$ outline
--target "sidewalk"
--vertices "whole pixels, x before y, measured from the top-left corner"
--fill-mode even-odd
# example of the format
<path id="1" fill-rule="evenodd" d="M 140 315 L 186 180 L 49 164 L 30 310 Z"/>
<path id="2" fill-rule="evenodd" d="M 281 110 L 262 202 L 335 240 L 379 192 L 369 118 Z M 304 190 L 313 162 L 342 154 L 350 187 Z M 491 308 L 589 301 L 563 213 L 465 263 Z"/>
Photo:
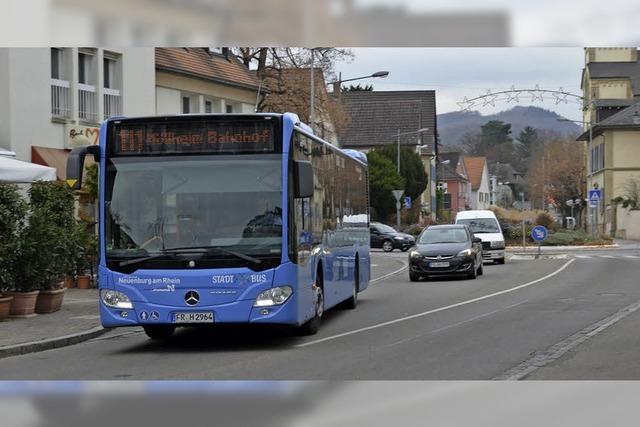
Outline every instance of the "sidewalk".
<path id="1" fill-rule="evenodd" d="M 85 289 L 67 289 L 61 309 L 55 313 L 38 315 L 28 319 L 10 319 L 0 322 L 0 358 L 60 347 L 73 344 L 90 339 L 101 334 L 105 331 L 100 325 L 98 309 L 98 289 L 83 290 Z"/>

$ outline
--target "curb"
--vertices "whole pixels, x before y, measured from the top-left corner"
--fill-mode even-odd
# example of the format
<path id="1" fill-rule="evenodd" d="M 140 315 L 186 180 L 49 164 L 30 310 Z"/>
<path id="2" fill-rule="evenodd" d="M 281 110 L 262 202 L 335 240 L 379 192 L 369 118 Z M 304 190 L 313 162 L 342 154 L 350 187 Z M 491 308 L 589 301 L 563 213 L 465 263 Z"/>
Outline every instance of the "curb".
<path id="1" fill-rule="evenodd" d="M 68 346 L 80 343 L 99 336 L 105 333 L 108 329 L 99 326 L 89 330 L 78 333 L 57 337 L 36 341 L 7 346 L 0 347 L 0 359 L 13 356 L 43 351 Z"/>
<path id="2" fill-rule="evenodd" d="M 542 252 L 565 251 L 577 251 L 600 250 L 617 249 L 624 250 L 625 248 L 615 244 L 613 245 L 589 246 L 588 245 L 582 246 L 546 246 L 542 245 Z M 529 252 L 533 252 L 537 253 L 538 249 L 537 246 L 529 246 L 523 251 L 522 246 L 508 246 L 504 251 L 515 253 L 516 251 L 520 251 L 520 253 Z"/>

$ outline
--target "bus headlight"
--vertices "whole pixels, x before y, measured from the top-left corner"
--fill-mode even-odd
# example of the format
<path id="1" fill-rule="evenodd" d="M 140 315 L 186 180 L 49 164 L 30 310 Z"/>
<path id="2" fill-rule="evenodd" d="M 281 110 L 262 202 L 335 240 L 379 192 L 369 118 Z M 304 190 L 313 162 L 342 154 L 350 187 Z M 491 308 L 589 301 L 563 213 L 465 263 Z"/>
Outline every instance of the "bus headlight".
<path id="1" fill-rule="evenodd" d="M 131 302 L 127 295 L 121 292 L 113 290 L 107 289 L 102 289 L 100 292 L 101 298 L 104 304 L 109 307 L 121 309 L 132 309 L 133 307 Z"/>
<path id="2" fill-rule="evenodd" d="M 254 307 L 265 307 L 269 306 L 280 305 L 287 301 L 293 292 L 292 288 L 288 286 L 281 286 L 269 289 L 259 294 L 254 304 Z"/>

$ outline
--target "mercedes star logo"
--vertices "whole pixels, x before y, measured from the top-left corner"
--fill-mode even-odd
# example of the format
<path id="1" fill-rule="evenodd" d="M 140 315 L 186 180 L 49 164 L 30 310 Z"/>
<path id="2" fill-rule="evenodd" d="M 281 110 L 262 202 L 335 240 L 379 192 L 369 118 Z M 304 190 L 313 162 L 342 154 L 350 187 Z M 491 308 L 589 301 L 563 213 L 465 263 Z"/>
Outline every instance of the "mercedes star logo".
<path id="1" fill-rule="evenodd" d="M 194 290 L 190 290 L 186 292 L 185 297 L 185 302 L 186 304 L 191 306 L 195 305 L 199 302 L 200 296 L 198 292 Z"/>

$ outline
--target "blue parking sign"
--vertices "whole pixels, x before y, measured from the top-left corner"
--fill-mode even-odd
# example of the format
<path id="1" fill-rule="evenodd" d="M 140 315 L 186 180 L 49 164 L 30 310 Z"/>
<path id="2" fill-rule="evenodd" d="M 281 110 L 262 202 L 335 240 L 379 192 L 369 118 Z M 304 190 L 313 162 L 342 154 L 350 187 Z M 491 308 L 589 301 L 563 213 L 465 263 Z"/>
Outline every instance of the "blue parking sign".
<path id="1" fill-rule="evenodd" d="M 537 242 L 541 242 L 545 240 L 548 236 L 548 231 L 545 227 L 541 225 L 538 225 L 532 228 L 531 235 L 532 239 Z"/>
<path id="2" fill-rule="evenodd" d="M 408 209 L 412 208 L 411 207 L 411 197 L 407 196 L 404 199 L 404 207 Z"/>

